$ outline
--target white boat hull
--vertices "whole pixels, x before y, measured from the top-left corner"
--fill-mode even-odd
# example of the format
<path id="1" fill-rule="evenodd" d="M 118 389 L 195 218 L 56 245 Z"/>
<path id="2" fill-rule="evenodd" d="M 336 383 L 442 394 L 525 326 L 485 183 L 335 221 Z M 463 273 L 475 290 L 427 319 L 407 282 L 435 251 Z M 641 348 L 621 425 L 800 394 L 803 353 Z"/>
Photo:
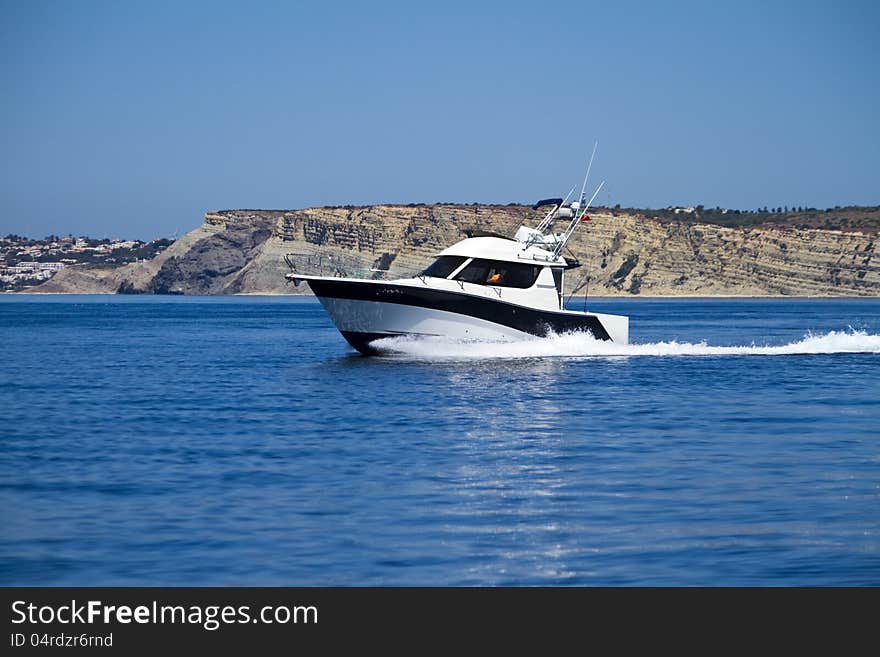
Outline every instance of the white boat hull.
<path id="1" fill-rule="evenodd" d="M 411 285 L 401 281 L 391 282 L 303 276 L 328 313 L 331 319 L 345 339 L 361 353 L 368 354 L 376 352 L 371 343 L 383 338 L 402 335 L 435 336 L 480 340 L 518 340 L 573 331 L 589 332 L 596 339 L 626 343 L 628 339 L 628 317 L 535 308 L 488 297 L 418 285 Z"/>

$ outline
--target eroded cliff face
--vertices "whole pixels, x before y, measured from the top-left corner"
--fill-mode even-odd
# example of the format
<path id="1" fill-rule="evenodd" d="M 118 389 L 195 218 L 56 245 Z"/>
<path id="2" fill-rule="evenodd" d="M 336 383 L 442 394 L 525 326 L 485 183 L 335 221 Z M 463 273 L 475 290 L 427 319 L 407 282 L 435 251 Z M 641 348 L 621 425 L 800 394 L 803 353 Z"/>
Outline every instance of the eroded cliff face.
<path id="1" fill-rule="evenodd" d="M 657 221 L 628 216 L 597 215 L 593 226 L 576 235 L 572 248 L 586 262 L 598 262 L 598 271 L 593 270 L 591 293 L 602 294 L 623 293 L 649 295 L 722 295 L 745 296 L 780 295 L 809 296 L 872 296 L 880 293 L 880 263 L 873 262 L 874 236 L 857 233 L 797 228 L 729 228 L 712 225 Z"/>
<path id="2" fill-rule="evenodd" d="M 345 208 L 317 208 L 289 211 L 237 210 L 206 213 L 204 224 L 183 237 L 152 261 L 108 270 L 66 269 L 33 292 L 97 292 L 203 294 L 288 294 L 308 292 L 306 285 L 296 288 L 285 280 L 287 254 L 300 272 L 375 277 L 371 269 L 389 270 L 389 277 L 411 275 L 427 265 L 435 253 L 465 237 L 468 230 L 484 230 L 511 236 L 520 224 L 536 225 L 541 214 L 521 206 L 433 205 L 429 206 L 376 206 Z M 873 296 L 880 294 L 880 264 L 874 259 L 876 235 L 857 232 L 779 227 L 735 228 L 653 219 L 625 214 L 591 213 L 592 220 L 579 228 L 569 248 L 584 266 L 569 273 L 566 287 L 571 291 L 589 281 L 590 296 L 625 295 L 674 296 L 714 295 Z"/>
<path id="3" fill-rule="evenodd" d="M 261 246 L 272 236 L 276 221 L 268 217 L 253 216 L 241 221 L 222 221 L 215 217 L 206 218 L 206 223 L 220 229 L 196 242 L 184 254 L 166 259 L 147 286 L 147 291 L 159 294 L 177 293 L 199 295 L 232 293 L 240 291 L 237 286 L 243 270 L 259 256 Z"/>

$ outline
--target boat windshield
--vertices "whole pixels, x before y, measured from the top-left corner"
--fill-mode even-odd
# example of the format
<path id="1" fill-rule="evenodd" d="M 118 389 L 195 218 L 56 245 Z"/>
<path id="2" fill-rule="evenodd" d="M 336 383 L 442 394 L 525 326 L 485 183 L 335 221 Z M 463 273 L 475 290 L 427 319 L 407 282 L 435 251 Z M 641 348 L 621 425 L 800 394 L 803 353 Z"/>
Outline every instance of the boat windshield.
<path id="1" fill-rule="evenodd" d="M 427 276 L 439 278 L 446 278 L 462 265 L 467 258 L 459 256 L 440 256 L 429 266 L 418 275 L 423 276 Z"/>
<path id="2" fill-rule="evenodd" d="M 474 259 L 456 276 L 455 280 L 485 285 L 490 285 L 502 287 L 529 288 L 534 284 L 540 272 L 541 266 L 481 259 Z"/>

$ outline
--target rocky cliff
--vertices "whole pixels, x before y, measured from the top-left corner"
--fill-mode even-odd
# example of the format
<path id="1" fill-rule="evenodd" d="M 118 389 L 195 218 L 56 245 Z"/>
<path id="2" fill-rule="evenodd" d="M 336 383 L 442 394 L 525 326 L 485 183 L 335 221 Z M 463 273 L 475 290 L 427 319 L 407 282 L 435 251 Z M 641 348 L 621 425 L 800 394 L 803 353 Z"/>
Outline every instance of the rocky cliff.
<path id="1" fill-rule="evenodd" d="M 112 269 L 68 268 L 31 292 L 217 294 L 282 294 L 307 293 L 306 285 L 296 288 L 285 280 L 287 253 L 298 271 L 376 277 L 372 269 L 389 270 L 388 277 L 408 275 L 421 270 L 437 251 L 459 240 L 473 229 L 512 235 L 519 224 L 536 225 L 541 215 L 524 206 L 421 205 L 320 208 L 288 211 L 234 210 L 206 213 L 203 225 L 185 235 L 153 260 Z M 569 291 L 589 280 L 590 295 L 702 296 L 711 295 L 877 296 L 880 292 L 880 263 L 874 259 L 876 230 L 834 230 L 774 225 L 739 228 L 664 219 L 623 212 L 603 211 L 591 214 L 592 221 L 580 227 L 569 248 L 584 265 L 567 276 Z"/>

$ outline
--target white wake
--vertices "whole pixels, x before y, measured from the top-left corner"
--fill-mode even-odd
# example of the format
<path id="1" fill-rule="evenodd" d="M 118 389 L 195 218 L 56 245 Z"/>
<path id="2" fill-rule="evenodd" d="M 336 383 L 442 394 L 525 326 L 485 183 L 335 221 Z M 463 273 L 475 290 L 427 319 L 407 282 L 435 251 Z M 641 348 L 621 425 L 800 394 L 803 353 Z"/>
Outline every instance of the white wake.
<path id="1" fill-rule="evenodd" d="M 695 343 L 671 341 L 667 342 L 620 344 L 594 339 L 590 334 L 577 332 L 513 342 L 484 342 L 428 337 L 413 338 L 407 337 L 387 338 L 371 343 L 381 354 L 433 360 L 508 359 L 558 357 L 569 358 L 588 357 L 671 356 L 732 356 L 755 355 L 771 356 L 848 353 L 865 353 L 880 354 L 880 336 L 853 329 L 846 331 L 831 331 L 822 335 L 808 334 L 801 340 L 782 345 L 712 346 L 704 342 Z"/>

